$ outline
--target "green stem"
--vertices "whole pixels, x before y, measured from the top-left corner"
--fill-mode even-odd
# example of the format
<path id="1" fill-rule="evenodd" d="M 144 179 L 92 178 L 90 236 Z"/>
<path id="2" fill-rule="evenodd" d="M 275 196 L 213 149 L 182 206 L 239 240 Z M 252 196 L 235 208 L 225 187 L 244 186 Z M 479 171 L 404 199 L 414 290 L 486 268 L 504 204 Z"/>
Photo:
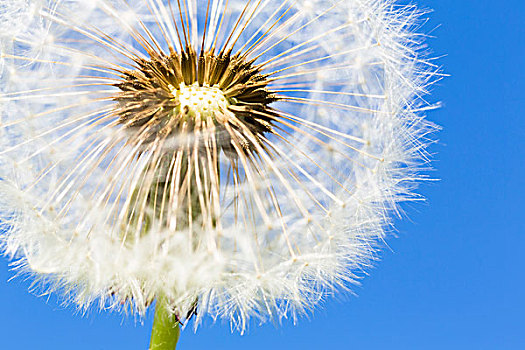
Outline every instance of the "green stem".
<path id="1" fill-rule="evenodd" d="M 163 298 L 159 298 L 156 302 L 154 321 L 151 335 L 150 346 L 150 350 L 172 350 L 176 349 L 177 344 L 180 334 L 180 327 L 176 317 L 168 308 Z"/>

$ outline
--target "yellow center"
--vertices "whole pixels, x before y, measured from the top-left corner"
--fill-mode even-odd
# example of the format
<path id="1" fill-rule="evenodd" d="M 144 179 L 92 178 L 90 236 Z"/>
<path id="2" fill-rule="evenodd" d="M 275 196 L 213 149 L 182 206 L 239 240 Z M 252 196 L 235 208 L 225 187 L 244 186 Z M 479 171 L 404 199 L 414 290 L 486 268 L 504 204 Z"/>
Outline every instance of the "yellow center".
<path id="1" fill-rule="evenodd" d="M 197 83 L 188 86 L 187 84 L 181 83 L 178 89 L 170 85 L 171 92 L 174 97 L 179 103 L 177 111 L 183 111 L 192 116 L 198 114 L 202 117 L 210 116 L 214 117 L 217 112 L 221 114 L 225 112 L 230 104 L 220 89 L 214 86 L 201 86 Z"/>

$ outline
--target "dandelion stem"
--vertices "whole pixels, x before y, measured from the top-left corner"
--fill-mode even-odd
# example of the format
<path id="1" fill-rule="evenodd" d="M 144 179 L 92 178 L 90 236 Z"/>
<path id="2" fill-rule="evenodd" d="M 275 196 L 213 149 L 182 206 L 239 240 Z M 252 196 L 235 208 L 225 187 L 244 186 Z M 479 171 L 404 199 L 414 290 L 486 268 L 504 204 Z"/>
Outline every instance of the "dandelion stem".
<path id="1" fill-rule="evenodd" d="M 163 298 L 159 298 L 156 303 L 154 320 L 151 335 L 150 346 L 149 350 L 172 350 L 176 349 L 177 344 L 180 334 L 180 330 L 179 323 L 176 316 L 169 309 Z"/>

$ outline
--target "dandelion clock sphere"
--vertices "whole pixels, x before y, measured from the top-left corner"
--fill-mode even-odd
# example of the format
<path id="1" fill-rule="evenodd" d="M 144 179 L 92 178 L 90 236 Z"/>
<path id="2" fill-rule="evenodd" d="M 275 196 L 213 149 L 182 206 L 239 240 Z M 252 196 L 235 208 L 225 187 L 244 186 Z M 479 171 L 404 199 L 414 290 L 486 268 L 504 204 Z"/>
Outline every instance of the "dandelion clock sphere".
<path id="1" fill-rule="evenodd" d="M 427 162 L 425 147 L 435 127 L 421 115 L 429 107 L 421 97 L 440 71 L 424 58 L 422 37 L 416 33 L 420 12 L 412 6 L 400 6 L 389 0 L 119 0 L 7 1 L 0 4 L 0 25 L 10 27 L 1 33 L 0 136 L 0 240 L 3 253 L 52 292 L 61 293 L 82 309 L 95 305 L 143 315 L 154 302 L 156 309 L 151 349 L 173 349 L 178 335 L 177 324 L 192 320 L 196 328 L 205 317 L 226 319 L 242 333 L 251 318 L 264 320 L 298 316 L 313 308 L 328 292 L 347 288 L 361 277 L 358 272 L 370 265 L 390 226 L 389 217 L 401 201 L 419 199 L 413 191 Z"/>

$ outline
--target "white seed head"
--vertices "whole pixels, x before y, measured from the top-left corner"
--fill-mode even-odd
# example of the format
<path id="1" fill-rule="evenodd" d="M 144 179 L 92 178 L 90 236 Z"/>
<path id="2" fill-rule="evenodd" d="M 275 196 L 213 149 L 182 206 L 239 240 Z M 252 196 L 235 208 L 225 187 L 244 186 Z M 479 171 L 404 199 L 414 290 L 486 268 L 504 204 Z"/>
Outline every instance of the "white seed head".
<path id="1" fill-rule="evenodd" d="M 251 318 L 280 320 L 309 312 L 326 295 L 360 282 L 362 271 L 372 265 L 391 226 L 390 216 L 400 211 L 399 202 L 421 199 L 413 192 L 429 160 L 425 148 L 435 127 L 423 115 L 430 107 L 423 98 L 430 84 L 439 77 L 439 67 L 424 59 L 422 36 L 415 33 L 421 13 L 413 6 L 400 6 L 389 0 L 195 1 L 168 2 L 155 0 L 41 1 L 4 0 L 0 8 L 25 21 L 12 30 L 0 31 L 0 199 L 0 246 L 22 271 L 31 274 L 52 292 L 63 293 L 82 308 L 95 305 L 144 314 L 151 303 L 161 294 L 181 319 L 192 317 L 198 325 L 204 317 L 224 318 L 242 332 Z"/>

